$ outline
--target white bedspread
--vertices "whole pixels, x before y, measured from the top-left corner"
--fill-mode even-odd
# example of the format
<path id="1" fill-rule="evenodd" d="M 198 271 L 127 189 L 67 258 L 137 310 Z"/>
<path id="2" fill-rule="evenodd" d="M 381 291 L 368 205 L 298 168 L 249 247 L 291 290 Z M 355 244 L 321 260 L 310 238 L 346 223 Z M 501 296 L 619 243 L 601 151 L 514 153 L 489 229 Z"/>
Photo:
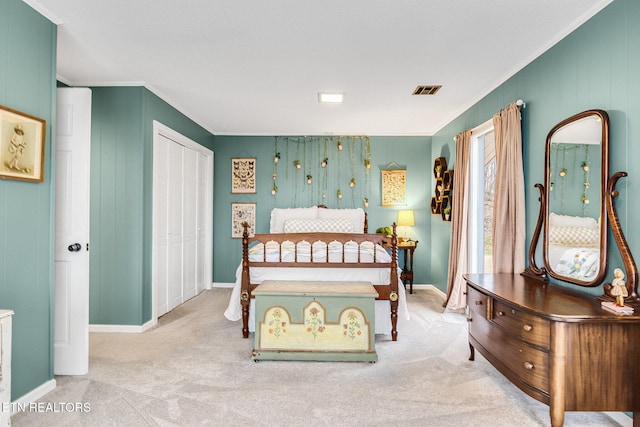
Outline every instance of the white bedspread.
<path id="1" fill-rule="evenodd" d="M 334 281 L 347 282 L 351 281 L 358 282 L 366 281 L 375 285 L 390 284 L 390 268 L 324 268 L 320 269 L 291 267 L 251 267 L 250 272 L 250 283 L 259 284 L 266 280 L 287 280 Z M 236 270 L 236 281 L 227 308 L 224 313 L 225 317 L 232 321 L 241 320 L 242 314 L 240 301 L 242 268 L 241 263 Z M 375 315 L 376 321 L 375 330 L 376 334 L 390 334 L 391 330 L 390 309 L 390 301 L 378 300 L 375 303 Z M 407 307 L 405 290 L 398 276 L 398 315 L 408 320 L 410 315 Z M 263 261 L 262 244 L 250 249 L 249 257 L 251 261 Z M 392 257 L 381 247 L 376 254 L 376 262 L 389 262 Z M 255 329 L 253 299 L 250 307 L 249 326 L 250 332 Z M 323 250 L 314 248 L 314 261 L 322 258 Z M 271 261 L 273 256 L 267 244 L 267 260 Z M 283 259 L 290 257 L 283 250 Z M 330 247 L 329 259 L 332 259 Z M 347 258 L 347 249 L 345 249 L 345 257 Z M 370 258 L 373 251 L 371 247 Z"/>

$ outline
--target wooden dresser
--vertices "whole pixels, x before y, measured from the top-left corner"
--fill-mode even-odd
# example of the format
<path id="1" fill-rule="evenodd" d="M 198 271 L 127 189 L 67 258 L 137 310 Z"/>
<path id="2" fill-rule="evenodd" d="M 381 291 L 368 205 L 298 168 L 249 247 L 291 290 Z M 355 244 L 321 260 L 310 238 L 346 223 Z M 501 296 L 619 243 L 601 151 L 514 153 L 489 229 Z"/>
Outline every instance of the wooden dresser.
<path id="1" fill-rule="evenodd" d="M 470 360 L 474 359 L 475 348 L 497 369 L 519 388 L 534 398 L 549 405 L 552 426 L 563 426 L 565 411 L 615 411 L 634 412 L 634 426 L 640 426 L 640 312 L 630 316 L 620 316 L 602 309 L 597 298 L 574 292 L 551 283 L 512 274 L 466 274 L 469 330 Z"/>

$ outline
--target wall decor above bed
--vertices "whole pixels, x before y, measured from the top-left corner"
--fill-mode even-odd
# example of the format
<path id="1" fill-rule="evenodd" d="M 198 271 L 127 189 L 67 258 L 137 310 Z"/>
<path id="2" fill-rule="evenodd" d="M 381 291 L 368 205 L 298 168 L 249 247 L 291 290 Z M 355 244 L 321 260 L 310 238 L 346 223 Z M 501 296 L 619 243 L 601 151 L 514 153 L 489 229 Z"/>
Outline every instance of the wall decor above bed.
<path id="1" fill-rule="evenodd" d="M 276 136 L 274 144 L 273 167 L 273 184 L 270 191 L 277 205 L 279 200 L 286 201 L 287 206 L 295 207 L 325 204 L 331 207 L 367 207 L 371 190 L 371 152 L 369 136 L 302 136 L 296 137 Z"/>
<path id="2" fill-rule="evenodd" d="M 232 238 L 242 238 L 244 230 L 243 223 L 249 223 L 249 232 L 252 237 L 255 233 L 256 215 L 256 203 L 252 202 L 232 202 Z"/>
<path id="3" fill-rule="evenodd" d="M 232 158 L 232 194 L 241 194 L 256 193 L 256 158 Z"/>
<path id="4" fill-rule="evenodd" d="M 382 200 L 381 206 L 406 206 L 406 169 L 402 169 L 396 162 L 391 162 L 385 169 L 381 170 Z M 394 167 L 394 170 L 389 168 Z"/>

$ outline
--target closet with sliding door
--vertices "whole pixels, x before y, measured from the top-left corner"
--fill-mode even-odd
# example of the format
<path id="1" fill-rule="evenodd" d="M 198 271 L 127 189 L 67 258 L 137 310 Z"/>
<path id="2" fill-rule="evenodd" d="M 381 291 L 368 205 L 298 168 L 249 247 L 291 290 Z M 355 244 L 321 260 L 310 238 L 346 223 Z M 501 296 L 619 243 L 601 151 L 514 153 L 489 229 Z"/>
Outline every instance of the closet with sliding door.
<path id="1" fill-rule="evenodd" d="M 211 151 L 158 123 L 154 123 L 153 168 L 153 303 L 155 319 L 172 310 L 208 287 L 206 277 L 211 277 L 211 257 L 209 239 L 211 223 L 212 201 L 210 196 L 212 185 L 213 155 Z"/>

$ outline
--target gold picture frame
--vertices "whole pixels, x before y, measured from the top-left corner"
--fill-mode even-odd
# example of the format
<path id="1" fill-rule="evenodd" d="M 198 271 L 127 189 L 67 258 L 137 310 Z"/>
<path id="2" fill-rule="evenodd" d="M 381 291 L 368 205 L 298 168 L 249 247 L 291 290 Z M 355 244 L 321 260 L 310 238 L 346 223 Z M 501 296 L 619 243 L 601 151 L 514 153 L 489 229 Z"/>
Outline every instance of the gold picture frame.
<path id="1" fill-rule="evenodd" d="M 46 125 L 46 120 L 0 105 L 0 178 L 25 181 L 40 182 L 44 181 L 44 156 Z"/>
<path id="2" fill-rule="evenodd" d="M 382 206 L 406 206 L 406 170 L 399 170 L 381 170 L 382 186 Z"/>
<path id="3" fill-rule="evenodd" d="M 232 194 L 251 194 L 256 193 L 256 158 L 232 158 Z"/>
<path id="4" fill-rule="evenodd" d="M 249 236 L 251 237 L 255 236 L 256 213 L 256 202 L 231 202 L 232 210 L 232 238 L 242 238 L 244 229 L 242 224 L 246 221 L 249 225 Z"/>

